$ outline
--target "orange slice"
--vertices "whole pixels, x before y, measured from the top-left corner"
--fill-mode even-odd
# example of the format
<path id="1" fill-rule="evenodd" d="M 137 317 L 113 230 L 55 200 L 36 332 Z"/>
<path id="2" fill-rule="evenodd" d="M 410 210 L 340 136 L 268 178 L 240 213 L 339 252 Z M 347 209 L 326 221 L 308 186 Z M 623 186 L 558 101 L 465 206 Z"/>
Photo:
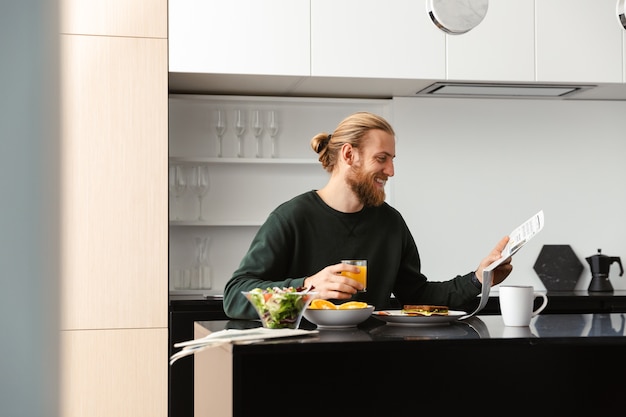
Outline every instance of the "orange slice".
<path id="1" fill-rule="evenodd" d="M 367 308 L 368 304 L 364 302 L 352 301 L 339 305 L 341 306 L 337 307 L 340 309 L 360 309 Z"/>
<path id="2" fill-rule="evenodd" d="M 310 303 L 309 308 L 312 309 L 337 309 L 337 307 L 331 302 L 327 300 L 321 299 L 315 299 Z"/>

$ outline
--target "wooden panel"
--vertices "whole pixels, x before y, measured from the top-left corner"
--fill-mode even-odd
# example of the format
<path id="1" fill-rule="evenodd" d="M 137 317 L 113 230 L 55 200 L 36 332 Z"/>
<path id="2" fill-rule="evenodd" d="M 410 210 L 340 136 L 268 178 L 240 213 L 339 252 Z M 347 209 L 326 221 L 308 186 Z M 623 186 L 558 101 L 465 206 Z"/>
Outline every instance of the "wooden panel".
<path id="1" fill-rule="evenodd" d="M 59 415 L 66 417 L 135 417 L 139 416 L 162 417 L 167 416 L 167 397 L 168 353 L 167 346 L 168 338 L 167 329 L 67 331 L 61 332 L 62 356 L 62 378 L 61 411 Z"/>
<path id="2" fill-rule="evenodd" d="M 232 344 L 216 347 L 197 352 L 194 356 L 194 417 L 231 417 L 232 415 L 233 381 L 232 354 Z M 196 323 L 194 327 L 194 339 L 198 339 L 210 334 L 207 329 Z"/>
<path id="3" fill-rule="evenodd" d="M 60 32 L 67 34 L 83 34 L 113 36 L 121 36 L 167 38 L 167 0 L 60 0 Z"/>
<path id="4" fill-rule="evenodd" d="M 81 36 L 61 36 L 62 60 L 62 244 L 63 249 L 62 328 L 69 329 L 115 328 L 124 327 L 167 327 L 167 189 L 167 40 Z"/>

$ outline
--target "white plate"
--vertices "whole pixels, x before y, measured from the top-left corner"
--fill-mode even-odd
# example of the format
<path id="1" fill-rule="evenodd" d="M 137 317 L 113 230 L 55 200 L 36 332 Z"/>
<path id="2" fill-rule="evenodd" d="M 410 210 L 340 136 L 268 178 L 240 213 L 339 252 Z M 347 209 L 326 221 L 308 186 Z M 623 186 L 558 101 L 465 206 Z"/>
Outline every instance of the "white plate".
<path id="1" fill-rule="evenodd" d="M 411 316 L 404 314 L 399 310 L 387 310 L 383 311 L 375 311 L 371 314 L 378 319 L 386 322 L 391 325 L 412 326 L 435 325 L 448 324 L 458 320 L 462 317 L 467 315 L 467 312 L 461 311 L 449 310 L 448 315 L 444 316 L 439 315 L 425 316 Z"/>

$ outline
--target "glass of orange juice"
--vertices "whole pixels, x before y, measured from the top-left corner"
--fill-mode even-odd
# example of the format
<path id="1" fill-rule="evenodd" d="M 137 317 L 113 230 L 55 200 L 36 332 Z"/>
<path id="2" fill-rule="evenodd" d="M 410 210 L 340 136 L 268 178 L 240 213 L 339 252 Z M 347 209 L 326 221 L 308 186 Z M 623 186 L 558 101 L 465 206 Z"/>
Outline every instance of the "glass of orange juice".
<path id="1" fill-rule="evenodd" d="M 342 263 L 351 265 L 358 266 L 360 270 L 358 273 L 348 272 L 345 271 L 341 274 L 362 283 L 364 287 L 361 291 L 364 292 L 366 291 L 367 279 L 367 260 L 341 260 Z"/>

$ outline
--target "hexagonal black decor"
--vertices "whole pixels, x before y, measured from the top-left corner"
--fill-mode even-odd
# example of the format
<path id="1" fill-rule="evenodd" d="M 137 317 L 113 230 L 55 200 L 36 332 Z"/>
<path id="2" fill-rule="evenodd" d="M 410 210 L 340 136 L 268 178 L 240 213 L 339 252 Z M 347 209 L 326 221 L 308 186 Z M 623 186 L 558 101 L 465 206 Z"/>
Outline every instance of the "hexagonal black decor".
<path id="1" fill-rule="evenodd" d="M 545 286 L 548 291 L 570 291 L 574 289 L 579 278 L 583 270 L 583 265 L 573 251 L 570 245 L 544 245 L 542 248 L 533 268 Z"/>

